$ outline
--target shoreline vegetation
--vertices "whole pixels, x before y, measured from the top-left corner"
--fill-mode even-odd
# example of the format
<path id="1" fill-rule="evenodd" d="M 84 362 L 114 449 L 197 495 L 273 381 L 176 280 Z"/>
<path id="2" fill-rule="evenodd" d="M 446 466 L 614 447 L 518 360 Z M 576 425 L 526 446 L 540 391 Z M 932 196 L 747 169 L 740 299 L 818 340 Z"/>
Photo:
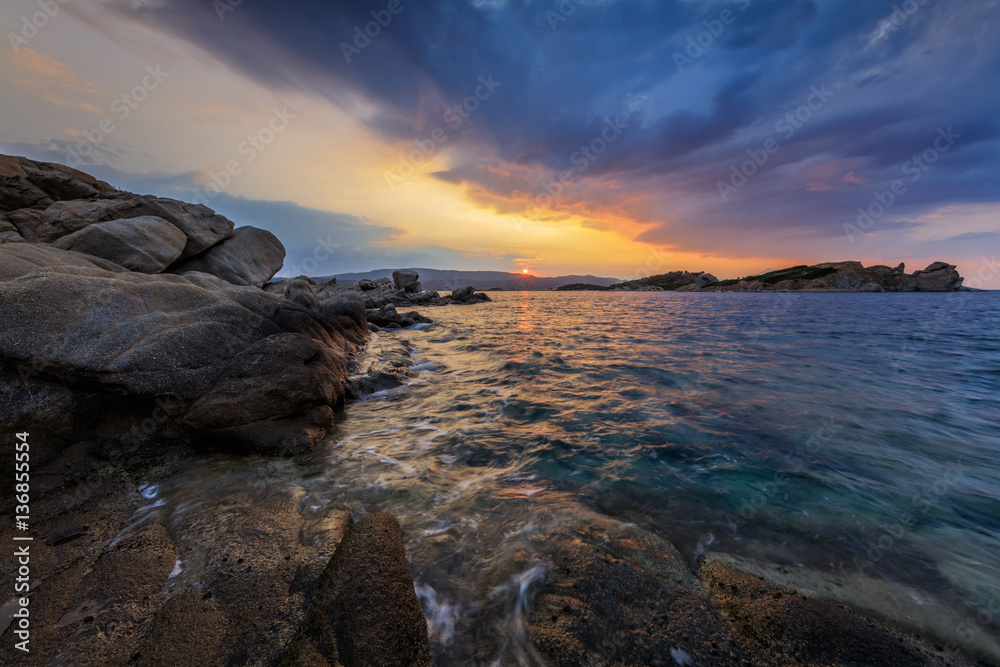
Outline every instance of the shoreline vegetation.
<path id="1" fill-rule="evenodd" d="M 412 374 L 409 350 L 392 330 L 431 322 L 411 307 L 478 304 L 491 299 L 466 285 L 445 296 L 423 288 L 412 269 L 349 286 L 303 277 L 272 280 L 284 262 L 284 246 L 268 231 L 238 226 L 205 206 L 122 192 L 74 168 L 0 155 L 0 388 L 5 461 L 14 461 L 12 433 L 30 432 L 31 493 L 30 652 L 17 655 L 19 665 L 431 665 L 432 649 L 396 518 L 378 512 L 354 518 L 348 508 L 332 508 L 318 518 L 300 505 L 299 476 L 351 400 L 405 383 Z M 640 527 L 593 513 L 541 541 L 540 554 L 552 567 L 526 614 L 526 640 L 549 664 L 684 665 L 975 665 L 949 637 L 919 637 L 874 612 L 802 594 L 782 579 L 788 568 L 747 562 L 712 552 L 687 562 L 670 542 Z M 846 275 L 881 275 L 879 285 L 961 286 L 953 266 L 936 264 L 917 274 L 844 263 L 800 268 L 781 281 L 768 274 L 725 286 L 694 273 L 660 284 L 652 277 L 635 289 L 717 288 L 838 280 Z M 4 653 L 15 645 L 14 607 L 8 601 L 0 618 Z M 13 516 L 13 477 L 6 476 L 2 508 Z M 169 491 L 181 485 L 195 501 L 175 504 Z M 14 591 L 14 568 L 4 568 L 0 585 Z M 12 525 L 0 531 L 11 544 Z"/>

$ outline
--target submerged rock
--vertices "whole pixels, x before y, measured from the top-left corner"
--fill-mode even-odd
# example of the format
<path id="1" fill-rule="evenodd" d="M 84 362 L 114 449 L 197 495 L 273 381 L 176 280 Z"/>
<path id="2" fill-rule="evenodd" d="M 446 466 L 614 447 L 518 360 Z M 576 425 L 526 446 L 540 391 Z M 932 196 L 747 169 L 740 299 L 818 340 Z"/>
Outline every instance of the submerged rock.
<path id="1" fill-rule="evenodd" d="M 702 566 L 701 575 L 709 584 L 723 611 L 730 620 L 748 658 L 753 664 L 768 665 L 808 664 L 837 665 L 865 665 L 895 667 L 968 664 L 964 659 L 936 648 L 880 619 L 864 615 L 847 607 L 803 595 L 793 589 L 783 588 L 767 582 L 760 577 L 736 569 L 709 557 Z"/>
<path id="2" fill-rule="evenodd" d="M 349 392 L 352 397 L 357 398 L 403 385 L 413 374 L 411 370 L 413 363 L 406 345 L 395 337 L 385 332 L 374 332 L 366 347 L 353 358 L 350 371 Z"/>
<path id="3" fill-rule="evenodd" d="M 552 665 L 602 665 L 631 666 L 687 664 L 692 665 L 743 665 L 743 652 L 729 624 L 717 613 L 673 545 L 614 520 L 597 519 L 566 534 L 552 536 L 539 549 L 552 564 L 551 576 L 539 592 L 531 612 L 529 632 L 542 656 Z"/>

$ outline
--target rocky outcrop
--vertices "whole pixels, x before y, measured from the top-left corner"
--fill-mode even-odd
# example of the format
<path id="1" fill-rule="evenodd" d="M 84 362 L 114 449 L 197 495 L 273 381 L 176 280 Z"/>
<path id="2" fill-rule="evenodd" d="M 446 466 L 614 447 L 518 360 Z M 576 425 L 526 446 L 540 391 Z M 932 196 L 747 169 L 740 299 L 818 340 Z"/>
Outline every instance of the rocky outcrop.
<path id="1" fill-rule="evenodd" d="M 489 297 L 468 287 L 455 290 L 449 295 L 442 296 L 437 292 L 420 290 L 419 275 L 413 269 L 394 271 L 393 279 L 362 280 L 352 285 L 340 285 L 334 277 L 318 286 L 313 279 L 303 276 L 292 279 L 281 279 L 262 285 L 266 292 L 283 295 L 287 298 L 305 305 L 314 303 L 313 307 L 325 314 L 349 317 L 361 326 L 372 326 L 378 328 L 397 329 L 434 321 L 415 311 L 399 312 L 400 308 L 418 306 L 442 306 L 452 304 L 472 304 L 491 301 Z"/>
<path id="2" fill-rule="evenodd" d="M 0 155 L 0 213 L 30 207 L 44 207 L 58 200 L 88 198 L 113 193 L 115 189 L 108 184 L 78 170 L 59 164 L 35 161 L 22 157 Z"/>
<path id="3" fill-rule="evenodd" d="M 426 621 L 415 593 L 402 539 L 402 530 L 394 517 L 383 512 L 366 516 L 349 528 L 320 578 L 318 590 L 304 621 L 281 663 L 284 667 L 317 666 L 343 666 L 430 667 L 431 658 Z"/>
<path id="4" fill-rule="evenodd" d="M 926 269 L 907 275 L 903 264 L 893 267 L 878 265 L 866 267 L 859 261 L 821 263 L 811 266 L 798 266 L 740 279 L 720 281 L 700 289 L 704 291 L 800 291 L 823 292 L 903 292 L 926 291 L 942 292 L 963 290 L 963 279 L 958 273 L 955 266 L 940 262 L 933 263 Z"/>
<path id="5" fill-rule="evenodd" d="M 431 323 L 432 320 L 421 315 L 416 311 L 411 311 L 404 314 L 399 314 L 393 304 L 387 304 L 378 309 L 371 309 L 366 311 L 366 317 L 368 322 L 378 327 L 389 329 L 396 329 L 408 327 L 418 323 Z"/>
<path id="6" fill-rule="evenodd" d="M 955 266 L 936 261 L 926 269 L 907 275 L 903 263 L 894 268 L 879 265 L 867 267 L 856 261 L 824 263 L 811 266 L 802 265 L 739 279 L 719 280 L 711 274 L 679 271 L 625 282 L 606 288 L 594 285 L 570 285 L 559 289 L 570 290 L 658 291 L 694 292 L 703 291 L 729 291 L 742 292 L 775 291 L 902 292 L 925 291 L 957 291 L 967 289 L 962 287 L 963 280 Z"/>
<path id="7" fill-rule="evenodd" d="M 250 285 L 261 287 L 271 279 L 280 269 L 284 261 L 285 249 L 279 240 L 271 233 L 265 230 L 247 226 L 238 228 L 227 238 L 200 254 L 172 267 L 169 271 L 181 274 L 194 271 L 214 275 L 236 285 Z"/>
<path id="8" fill-rule="evenodd" d="M 396 289 L 401 290 L 409 294 L 417 293 L 422 291 L 419 281 L 419 275 L 415 270 L 409 269 L 395 270 L 392 275 L 393 281 Z"/>
<path id="9" fill-rule="evenodd" d="M 206 207 L 162 198 L 121 193 L 81 172 L 55 165 L 0 155 L 0 232 L 7 242 L 0 244 L 0 395 L 5 399 L 0 425 L 33 430 L 57 445 L 95 436 L 123 455 L 150 442 L 191 442 L 202 447 L 286 454 L 307 451 L 333 422 L 333 409 L 345 400 L 350 356 L 365 342 L 368 333 L 360 298 L 341 294 L 331 301 L 320 299 L 310 278 L 293 279 L 277 293 L 258 289 L 280 269 L 285 249 L 271 233 L 251 227 L 233 228 L 233 223 Z"/>
<path id="10" fill-rule="evenodd" d="M 98 222 L 147 216 L 163 218 L 183 232 L 187 240 L 180 258 L 184 259 L 200 253 L 230 236 L 234 228 L 233 222 L 202 205 L 192 204 L 165 198 L 116 192 L 97 199 L 58 201 L 40 211 L 21 211 L 20 233 L 29 241 L 50 242 Z"/>
<path id="11" fill-rule="evenodd" d="M 706 286 L 718 281 L 717 277 L 704 272 L 693 273 L 686 271 L 675 271 L 667 273 L 629 281 L 613 285 L 606 289 L 614 291 L 668 291 L 679 290 L 685 287 L 694 286 L 698 288 Z M 688 289 L 683 291 L 692 291 Z"/>
<path id="12" fill-rule="evenodd" d="M 413 374 L 412 368 L 413 364 L 406 342 L 388 333 L 375 331 L 367 346 L 353 358 L 350 370 L 349 392 L 350 398 L 358 398 L 378 392 L 402 386 Z"/>
<path id="13" fill-rule="evenodd" d="M 59 239 L 52 245 L 56 248 L 75 251 L 106 259 L 130 270 L 145 273 L 159 273 L 181 256 L 188 239 L 179 229 L 162 218 L 151 216 L 143 216 L 138 218 L 122 219 L 92 224 Z"/>
<path id="14" fill-rule="evenodd" d="M 970 666 L 977 662 L 907 632 L 879 616 L 814 597 L 772 582 L 755 563 L 720 553 L 705 554 L 693 572 L 673 545 L 640 527 L 597 515 L 584 514 L 536 542 L 535 558 L 542 575 L 534 578 L 536 589 L 521 585 L 530 608 L 527 631 L 540 656 L 537 662 L 555 666 L 588 665 L 644 666 L 649 665 L 827 665 Z M 771 572 L 785 572 L 789 567 L 774 564 Z"/>
<path id="15" fill-rule="evenodd" d="M 934 262 L 925 269 L 912 273 L 913 284 L 915 291 L 931 291 L 935 292 L 946 291 L 956 291 L 961 288 L 964 280 L 957 271 L 955 265 L 951 265 L 944 262 Z"/>
<path id="16" fill-rule="evenodd" d="M 332 407 L 343 401 L 347 355 L 364 341 L 364 333 L 350 318 L 327 316 L 256 288 L 204 289 L 175 274 L 152 275 L 87 267 L 82 255 L 48 247 L 45 256 L 62 253 L 61 263 L 38 269 L 23 257 L 28 244 L 0 245 L 1 263 L 8 274 L 0 283 L 0 357 L 5 364 L 0 380 L 15 400 L 10 403 L 2 421 L 31 424 L 39 420 L 38 407 L 30 398 L 35 387 L 65 386 L 76 396 L 80 414 L 52 434 L 68 439 L 98 432 L 119 440 L 172 436 L 197 440 L 207 445 L 257 451 L 306 451 L 332 423 Z M 141 424 L 152 414 L 163 415 L 154 433 L 142 433 Z M 8 275 L 17 261 L 22 268 L 22 275 Z M 34 369 L 26 380 L 18 368 Z M 52 430 L 53 424 L 39 424 L 38 429 Z"/>

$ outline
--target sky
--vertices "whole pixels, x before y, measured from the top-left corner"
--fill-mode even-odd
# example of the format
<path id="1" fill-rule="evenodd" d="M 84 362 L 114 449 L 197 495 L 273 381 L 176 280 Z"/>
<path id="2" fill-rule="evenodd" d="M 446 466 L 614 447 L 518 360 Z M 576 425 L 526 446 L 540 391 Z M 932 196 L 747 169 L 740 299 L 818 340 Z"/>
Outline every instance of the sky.
<path id="1" fill-rule="evenodd" d="M 5 44 L 0 45 L 0 152 L 69 164 L 127 190 L 204 203 L 237 222 L 273 230 L 289 250 L 282 275 L 320 275 L 397 266 L 522 271 L 544 276 L 578 273 L 627 278 L 684 269 L 730 278 L 798 264 L 852 260 L 918 269 L 938 260 L 957 263 L 968 285 L 1000 289 L 1000 0 L 422 0 L 343 2 L 275 0 L 6 0 L 0 9 Z"/>

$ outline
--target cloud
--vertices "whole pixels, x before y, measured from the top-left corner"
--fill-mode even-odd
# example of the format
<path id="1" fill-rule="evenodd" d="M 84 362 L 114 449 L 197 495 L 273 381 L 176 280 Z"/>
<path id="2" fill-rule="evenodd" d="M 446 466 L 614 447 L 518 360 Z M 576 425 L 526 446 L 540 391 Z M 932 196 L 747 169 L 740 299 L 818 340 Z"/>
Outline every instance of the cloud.
<path id="1" fill-rule="evenodd" d="M 20 47 L 6 64 L 3 70 L 9 84 L 20 91 L 53 103 L 99 114 L 104 113 L 97 106 L 80 98 L 84 96 L 95 96 L 103 92 L 99 86 L 62 62 L 26 47 Z"/>
<path id="2" fill-rule="evenodd" d="M 1000 234 L 993 232 L 969 232 L 944 239 L 949 242 L 956 241 L 969 241 L 976 240 L 995 239 L 1000 238 Z"/>
<path id="3" fill-rule="evenodd" d="M 570 171 L 559 196 L 527 215 L 611 227 L 640 240 L 713 255 L 747 256 L 801 252 L 844 237 L 843 228 L 903 174 L 911 160 L 933 147 L 939 128 L 952 127 L 962 137 L 897 197 L 885 225 L 954 203 L 997 202 L 994 165 L 1000 154 L 1000 44 L 993 34 L 1000 1 L 935 0 L 900 18 L 893 7 L 865 0 L 784 2 L 777 0 L 605 0 L 573 4 L 553 22 L 551 2 L 402 2 L 399 14 L 382 14 L 384 3 L 302 0 L 292 12 L 282 0 L 242 2 L 222 17 L 204 0 L 161 0 L 136 8 L 130 0 L 109 0 L 101 10 L 193 43 L 233 69 L 274 90 L 304 92 L 338 104 L 387 141 L 410 146 L 440 127 L 448 128 L 448 168 L 436 176 L 463 189 L 478 203 L 504 213 L 515 213 Z M 718 190 L 770 140 L 778 146 L 727 199 Z M 448 111 L 472 98 L 474 105 L 454 128 Z M 608 121 L 628 126 L 612 142 L 600 140 Z M 484 76 L 500 83 L 485 99 L 475 97 Z M 594 159 L 579 157 L 585 147 L 593 147 Z M 678 53 L 690 61 L 678 67 Z"/>

